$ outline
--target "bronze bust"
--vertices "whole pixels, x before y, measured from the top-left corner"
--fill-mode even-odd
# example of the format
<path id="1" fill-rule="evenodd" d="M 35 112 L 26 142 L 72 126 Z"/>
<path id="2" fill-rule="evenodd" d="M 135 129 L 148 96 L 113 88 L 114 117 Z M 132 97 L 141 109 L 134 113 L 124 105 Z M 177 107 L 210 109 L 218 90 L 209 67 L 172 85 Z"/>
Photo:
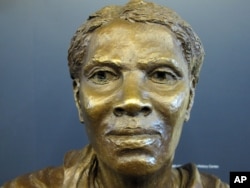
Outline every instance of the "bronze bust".
<path id="1" fill-rule="evenodd" d="M 183 123 L 189 119 L 195 93 L 195 89 L 204 57 L 204 50 L 199 38 L 188 23 L 186 22 L 171 9 L 140 0 L 134 0 L 123 6 L 110 6 L 102 9 L 89 17 L 86 23 L 79 27 L 72 39 L 68 54 L 68 58 L 70 73 L 73 80 L 73 88 L 76 105 L 78 109 L 80 121 L 85 124 L 90 143 L 87 147 L 79 151 L 72 151 L 66 154 L 64 163 L 61 167 L 47 168 L 37 172 L 25 175 L 5 184 L 3 188 L 14 187 L 68 187 L 103 188 L 123 187 L 130 188 L 136 187 L 146 188 L 150 187 L 189 188 L 220 188 L 229 186 L 212 175 L 200 173 L 193 164 L 188 164 L 178 168 L 171 168 L 176 148 L 181 134 Z"/>

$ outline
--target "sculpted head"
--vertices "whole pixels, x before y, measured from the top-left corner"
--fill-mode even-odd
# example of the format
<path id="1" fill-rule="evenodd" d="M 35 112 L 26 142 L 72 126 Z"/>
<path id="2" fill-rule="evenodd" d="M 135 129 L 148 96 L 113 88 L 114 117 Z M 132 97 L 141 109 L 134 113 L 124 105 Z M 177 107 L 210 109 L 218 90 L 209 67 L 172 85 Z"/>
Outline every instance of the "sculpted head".
<path id="1" fill-rule="evenodd" d="M 71 42 L 68 57 L 70 72 L 73 82 L 75 100 L 79 113 L 80 121 L 85 123 L 88 136 L 99 161 L 100 167 L 107 167 L 119 173 L 131 175 L 143 175 L 153 173 L 163 168 L 171 168 L 173 158 L 181 133 L 183 123 L 188 120 L 193 103 L 195 86 L 198 81 L 200 69 L 204 58 L 204 51 L 200 40 L 191 27 L 171 9 L 142 1 L 132 1 L 124 6 L 110 6 L 102 9 L 89 17 L 86 23 L 77 30 Z"/>

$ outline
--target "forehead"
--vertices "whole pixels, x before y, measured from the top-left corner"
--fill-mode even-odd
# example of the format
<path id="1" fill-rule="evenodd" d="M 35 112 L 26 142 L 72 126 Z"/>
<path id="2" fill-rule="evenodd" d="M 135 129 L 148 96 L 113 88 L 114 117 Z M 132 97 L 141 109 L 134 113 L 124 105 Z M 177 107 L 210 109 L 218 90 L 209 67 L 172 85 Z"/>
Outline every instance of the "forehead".
<path id="1" fill-rule="evenodd" d="M 105 25 L 97 29 L 94 33 L 96 35 L 105 35 L 117 33 L 124 34 L 132 35 L 137 33 L 138 35 L 139 33 L 141 34 L 137 36 L 143 36 L 141 35 L 149 34 L 149 35 L 153 32 L 162 33 L 172 35 L 172 32 L 165 26 L 159 24 L 153 23 L 132 22 L 130 22 L 126 20 L 116 19 Z M 157 36 L 155 34 L 151 36 Z M 175 36 L 170 36 L 173 37 Z"/>
<path id="2" fill-rule="evenodd" d="M 107 61 L 111 60 L 115 61 L 128 62 L 128 60 L 135 62 L 147 62 L 152 59 L 163 58 L 170 58 L 182 63 L 185 61 L 181 49 L 180 44 L 173 33 L 166 27 L 158 24 L 148 23 L 132 23 L 127 21 L 121 20 L 116 20 L 96 30 L 93 34 L 91 38 L 90 43 L 88 47 L 87 59 L 102 59 L 102 61 Z"/>
<path id="3" fill-rule="evenodd" d="M 171 43 L 172 46 L 174 44 L 173 43 L 177 41 L 175 37 L 171 31 L 165 26 L 157 24 L 150 23 L 146 23 L 148 24 L 138 22 L 132 23 L 128 21 L 122 20 L 114 20 L 108 24 L 96 30 L 93 35 L 91 39 L 92 43 L 101 45 L 103 44 L 108 45 L 106 44 L 109 40 L 113 40 L 113 42 L 118 43 L 122 43 L 129 45 L 131 41 L 138 43 L 140 42 L 149 43 L 151 46 L 155 43 L 162 45 L 166 42 Z M 110 44 L 111 45 L 115 43 Z"/>

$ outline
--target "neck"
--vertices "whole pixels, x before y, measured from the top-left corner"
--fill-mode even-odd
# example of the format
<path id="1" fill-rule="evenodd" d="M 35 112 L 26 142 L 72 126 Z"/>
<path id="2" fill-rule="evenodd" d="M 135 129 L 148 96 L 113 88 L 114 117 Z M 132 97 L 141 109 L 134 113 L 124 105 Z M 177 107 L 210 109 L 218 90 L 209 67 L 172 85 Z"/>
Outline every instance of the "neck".
<path id="1" fill-rule="evenodd" d="M 168 187 L 175 188 L 179 187 L 178 184 L 179 180 L 177 171 L 171 168 L 171 165 L 165 166 L 160 169 L 157 171 L 150 174 L 144 175 L 126 175 L 119 173 L 108 167 L 104 164 L 99 163 L 98 172 L 97 178 L 101 185 L 99 186 L 106 188 L 111 187 L 128 188 L 126 187 L 133 188 L 142 188 L 163 187 Z"/>

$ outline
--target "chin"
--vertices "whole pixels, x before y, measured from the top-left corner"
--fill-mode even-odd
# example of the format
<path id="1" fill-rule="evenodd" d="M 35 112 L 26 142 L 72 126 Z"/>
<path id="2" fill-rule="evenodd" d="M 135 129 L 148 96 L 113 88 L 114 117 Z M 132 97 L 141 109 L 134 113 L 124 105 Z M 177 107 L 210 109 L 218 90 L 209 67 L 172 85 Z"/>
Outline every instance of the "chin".
<path id="1" fill-rule="evenodd" d="M 112 168 L 119 173 L 122 174 L 129 176 L 143 176 L 148 175 L 154 173 L 158 170 L 159 170 L 161 165 L 159 165 L 154 157 L 149 156 L 145 155 L 136 155 L 130 156 L 126 155 L 125 157 L 121 157 L 115 162 L 117 163 L 110 168 Z"/>

